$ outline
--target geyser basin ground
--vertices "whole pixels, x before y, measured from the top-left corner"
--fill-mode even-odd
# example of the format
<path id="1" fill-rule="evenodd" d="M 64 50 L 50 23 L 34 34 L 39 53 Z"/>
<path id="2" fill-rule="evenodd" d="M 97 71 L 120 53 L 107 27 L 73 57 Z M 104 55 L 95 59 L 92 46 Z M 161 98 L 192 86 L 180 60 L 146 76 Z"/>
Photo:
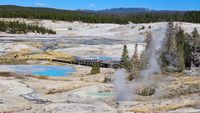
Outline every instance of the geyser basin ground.
<path id="1" fill-rule="evenodd" d="M 115 95 L 111 96 L 114 89 L 107 86 L 113 83 L 103 83 L 105 77 L 110 78 L 115 71 L 111 69 L 101 69 L 101 73 L 96 75 L 89 75 L 91 67 L 76 65 L 77 72 L 72 74 L 75 76 L 62 77 L 55 80 L 53 79 L 39 79 L 34 77 L 24 76 L 28 79 L 20 79 L 16 73 L 16 77 L 6 77 L 0 76 L 0 112 L 7 112 L 14 113 L 12 112 L 25 113 L 47 113 L 51 112 L 68 113 L 115 113 L 119 112 L 128 113 L 141 112 L 139 113 L 164 112 L 168 112 L 185 113 L 185 111 L 192 113 L 200 113 L 200 108 L 195 106 L 196 102 L 198 104 L 200 99 L 198 94 L 195 98 L 195 96 L 188 94 L 179 98 L 182 93 L 186 94 L 187 90 L 192 91 L 196 91 L 196 87 L 200 82 L 200 78 L 191 76 L 191 77 L 177 76 L 172 74 L 173 79 L 168 82 L 162 82 L 164 83 L 158 86 L 162 87 L 172 89 L 172 97 L 168 99 L 156 99 L 149 97 L 143 97 L 145 96 L 138 97 L 138 101 L 119 102 L 118 108 L 116 106 Z M 26 49 L 31 52 L 43 52 L 43 49 L 47 49 L 63 52 L 75 56 L 85 57 L 90 56 L 120 56 L 122 51 L 123 44 L 127 44 L 130 57 L 134 53 L 135 42 L 142 42 L 145 36 L 145 32 L 151 30 L 153 34 L 157 29 L 161 29 L 161 33 L 167 24 L 165 23 L 133 24 L 128 25 L 102 24 L 74 23 L 60 21 L 54 22 L 46 20 L 33 20 L 35 21 L 40 23 L 44 26 L 56 30 L 58 34 L 53 36 L 47 35 L 41 35 L 29 34 L 25 35 L 7 34 L 2 34 L 1 38 L 0 53 L 18 52 L 23 51 Z M 53 103 L 41 104 L 35 104 L 34 102 L 28 101 L 19 95 L 30 93 L 30 89 L 33 89 L 35 94 L 38 99 L 44 99 L 52 102 Z M 182 23 L 180 24 L 185 31 L 190 33 L 193 28 L 196 27 L 200 30 L 200 24 Z M 30 61 L 29 64 L 47 64 L 58 65 L 54 62 L 38 62 Z M 144 49 L 143 44 L 138 48 L 139 53 Z M 168 97 L 166 90 L 160 90 L 161 94 L 165 93 Z M 34 22 L 30 20 L 18 19 L 25 22 Z M 143 25 L 145 26 L 145 30 L 139 30 Z M 74 29 L 69 31 L 67 26 L 70 26 Z M 27 71 L 30 68 L 22 68 Z M 1 67 L 0 65 L 0 70 L 5 70 Z M 48 92 L 53 92 L 53 94 L 48 94 Z M 111 59 L 109 58 L 99 58 L 102 59 Z M 151 29 L 147 28 L 151 25 Z M 160 38 L 160 34 L 156 37 Z M 99 86 L 102 86 L 99 91 Z"/>
<path id="2" fill-rule="evenodd" d="M 1 69 L 0 68 L 1 73 L 3 71 L 19 73 L 25 74 L 29 74 L 41 76 L 49 76 L 53 77 L 60 76 L 69 76 L 74 72 L 76 72 L 76 69 L 72 66 L 57 66 L 41 65 L 1 65 L 0 67 Z"/>

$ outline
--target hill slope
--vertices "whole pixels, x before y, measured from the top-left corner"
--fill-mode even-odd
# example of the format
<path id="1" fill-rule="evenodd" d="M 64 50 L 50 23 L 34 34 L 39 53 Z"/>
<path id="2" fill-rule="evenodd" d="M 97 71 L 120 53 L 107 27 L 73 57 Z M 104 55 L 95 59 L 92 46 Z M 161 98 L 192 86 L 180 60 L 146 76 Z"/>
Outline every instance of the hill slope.
<path id="1" fill-rule="evenodd" d="M 116 9 L 100 11 L 84 11 L 78 10 L 80 11 L 63 10 L 50 8 L 30 7 L 26 7 L 7 5 L 1 5 L 0 8 L 0 17 L 7 18 L 18 18 L 39 19 L 49 19 L 53 20 L 74 21 L 80 21 L 90 23 L 111 23 L 126 24 L 130 21 L 136 23 L 145 23 L 152 22 L 171 21 L 169 20 L 178 21 L 182 21 L 189 22 L 200 23 L 200 11 L 183 12 L 173 11 L 149 11 L 146 9 L 139 9 L 135 8 L 129 9 Z M 118 14 L 117 15 L 113 13 L 109 13 L 110 12 L 115 12 Z M 135 12 L 133 11 L 137 12 L 139 13 L 133 13 Z M 121 12 L 122 13 L 117 13 L 117 12 Z M 109 12 L 108 13 L 104 13 L 107 12 Z"/>

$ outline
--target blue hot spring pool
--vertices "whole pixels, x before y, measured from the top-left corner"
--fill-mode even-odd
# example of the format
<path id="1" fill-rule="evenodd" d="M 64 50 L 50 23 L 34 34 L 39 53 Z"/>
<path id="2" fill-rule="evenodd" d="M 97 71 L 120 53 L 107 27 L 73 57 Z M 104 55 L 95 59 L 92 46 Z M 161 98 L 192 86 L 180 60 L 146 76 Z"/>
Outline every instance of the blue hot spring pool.
<path id="1" fill-rule="evenodd" d="M 71 66 L 57 66 L 41 65 L 1 65 L 0 68 L 1 73 L 3 71 L 10 72 L 14 72 L 26 74 L 30 74 L 40 76 L 49 76 L 53 77 L 60 76 L 69 76 L 73 73 L 77 71 L 76 70 L 75 67 Z"/>
<path id="2" fill-rule="evenodd" d="M 115 57 L 105 56 L 89 56 L 91 57 L 86 57 L 83 59 L 92 59 L 104 61 L 110 61 L 114 60 L 119 61 L 121 59 L 119 57 Z"/>

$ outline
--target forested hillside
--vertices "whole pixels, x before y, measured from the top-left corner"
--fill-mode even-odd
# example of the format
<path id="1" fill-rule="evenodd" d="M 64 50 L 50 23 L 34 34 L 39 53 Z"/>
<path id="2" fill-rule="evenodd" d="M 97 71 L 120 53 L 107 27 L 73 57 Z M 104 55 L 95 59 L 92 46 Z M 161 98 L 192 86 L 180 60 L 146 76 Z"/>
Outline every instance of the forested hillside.
<path id="1" fill-rule="evenodd" d="M 4 5 L 0 6 L 0 17 L 5 18 L 20 18 L 39 19 L 49 19 L 54 20 L 73 21 L 79 21 L 91 23 L 112 23 L 125 24 L 129 22 L 130 21 L 136 23 L 158 22 L 171 20 L 174 21 L 182 21 L 187 22 L 200 23 L 200 11 L 195 11 L 181 12 L 177 11 L 171 12 L 164 11 L 166 12 L 158 11 L 159 12 L 153 11 L 148 11 L 137 13 L 129 13 L 122 15 L 122 14 L 102 13 L 89 12 L 79 11 L 62 10 L 56 9 L 46 8 L 42 8 L 24 7 L 7 5 Z"/>
<path id="2" fill-rule="evenodd" d="M 0 32 L 5 32 L 13 34 L 25 34 L 29 32 L 35 33 L 48 34 L 56 34 L 56 32 L 50 29 L 48 29 L 44 27 L 36 25 L 29 24 L 18 22 L 20 21 L 7 22 L 9 21 L 0 21 Z"/>

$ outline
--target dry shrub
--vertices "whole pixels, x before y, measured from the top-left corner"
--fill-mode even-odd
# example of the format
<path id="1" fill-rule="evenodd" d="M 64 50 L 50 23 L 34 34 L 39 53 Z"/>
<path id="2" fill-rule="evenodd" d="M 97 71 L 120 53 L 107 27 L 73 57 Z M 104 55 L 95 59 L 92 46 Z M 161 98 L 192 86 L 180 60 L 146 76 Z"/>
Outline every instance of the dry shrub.
<path id="1" fill-rule="evenodd" d="M 152 96 L 155 92 L 155 88 L 148 87 L 144 87 L 146 88 L 138 89 L 136 90 L 136 94 L 142 96 Z"/>
<path id="2" fill-rule="evenodd" d="M 9 77 L 13 76 L 11 73 L 7 72 L 1 72 L 0 75 L 2 77 Z"/>
<path id="3" fill-rule="evenodd" d="M 33 78 L 45 80 L 49 80 L 51 79 L 47 76 L 30 76 Z"/>
<path id="4" fill-rule="evenodd" d="M 65 92 L 68 90 L 64 89 L 54 89 L 56 88 L 50 90 L 46 93 L 49 94 L 55 94 Z"/>
<path id="5" fill-rule="evenodd" d="M 0 75 L 0 77 L 13 77 L 17 79 L 25 79 L 26 76 L 24 75 L 19 75 L 14 73 L 8 72 L 1 72 Z"/>

